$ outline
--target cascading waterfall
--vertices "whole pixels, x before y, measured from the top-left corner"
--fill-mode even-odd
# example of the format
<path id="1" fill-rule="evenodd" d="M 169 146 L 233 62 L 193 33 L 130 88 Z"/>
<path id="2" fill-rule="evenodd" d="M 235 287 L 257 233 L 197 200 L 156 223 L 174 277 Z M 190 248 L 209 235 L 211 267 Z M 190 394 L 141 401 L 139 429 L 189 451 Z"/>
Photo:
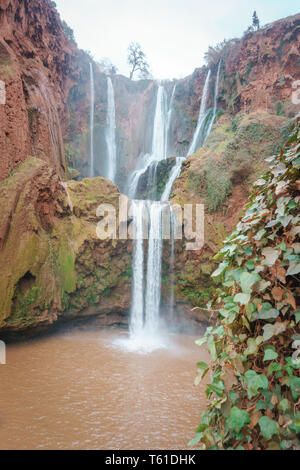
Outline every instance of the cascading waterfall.
<path id="1" fill-rule="evenodd" d="M 170 297 L 169 304 L 170 310 L 169 314 L 170 318 L 170 321 L 173 321 L 174 313 L 174 306 L 175 294 L 174 290 L 175 272 L 175 219 L 175 215 L 172 207 L 170 204 L 170 217 L 171 233 L 170 231 L 171 237 L 171 247 L 170 268 L 171 279 L 170 286 Z"/>
<path id="2" fill-rule="evenodd" d="M 169 109 L 167 115 L 166 137 L 165 149 L 165 153 L 166 157 L 168 156 L 169 146 L 169 138 L 171 125 L 172 119 L 173 109 L 174 99 L 176 88 L 176 83 L 173 88 L 171 97 L 170 102 Z"/>
<path id="3" fill-rule="evenodd" d="M 94 78 L 93 65 L 94 64 L 90 63 L 90 115 L 90 168 L 89 175 L 90 177 L 94 177 L 94 121 L 95 101 L 95 97 Z"/>
<path id="4" fill-rule="evenodd" d="M 159 325 L 161 293 L 161 279 L 162 257 L 163 240 L 162 239 L 162 211 L 163 207 L 161 203 L 156 201 L 148 201 L 148 207 L 150 224 L 149 233 L 147 269 L 146 300 L 145 298 L 145 329 L 148 334 L 155 334 L 158 330 Z"/>
<path id="5" fill-rule="evenodd" d="M 166 127 L 167 121 L 166 116 L 167 116 L 166 93 L 164 87 L 159 84 L 157 94 L 156 108 L 155 112 L 153 133 L 152 148 L 152 160 L 162 160 L 166 158 L 166 137 L 167 131 Z"/>
<path id="6" fill-rule="evenodd" d="M 207 105 L 209 86 L 211 72 L 209 69 L 206 79 L 203 91 L 199 115 L 197 126 L 187 155 L 192 155 L 197 149 L 197 147 L 203 145 L 204 136 L 202 135 L 204 130 L 204 125 L 206 120 L 207 114 Z"/>
<path id="7" fill-rule="evenodd" d="M 167 113 L 166 93 L 163 86 L 159 84 L 157 92 L 156 104 L 153 125 L 153 131 L 151 153 L 147 154 L 145 160 L 143 167 L 133 172 L 129 182 L 128 191 L 128 195 L 130 198 L 134 198 L 136 194 L 140 178 L 150 169 L 150 176 L 154 182 L 156 179 L 156 173 L 158 162 L 167 158 L 166 148 L 167 134 L 167 119 L 168 111 Z"/>
<path id="8" fill-rule="evenodd" d="M 170 214 L 171 251 L 170 262 L 170 315 L 173 316 L 174 298 L 175 231 L 175 215 L 169 202 L 170 196 L 174 182 L 179 177 L 183 162 L 187 158 L 176 158 L 176 162 L 170 173 L 160 201 L 153 201 L 133 200 L 131 206 L 133 223 L 135 230 L 133 260 L 133 276 L 132 303 L 130 325 L 131 340 L 137 348 L 149 350 L 164 346 L 158 341 L 160 320 L 161 286 L 163 243 L 163 212 L 167 208 Z M 144 161 L 144 166 L 134 172 L 130 182 L 129 196 L 135 197 L 140 178 L 149 170 L 149 179 L 155 181 L 158 162 L 168 156 L 168 136 L 171 124 L 173 103 L 175 92 L 174 86 L 168 112 L 166 112 L 166 98 L 164 89 L 160 84 L 157 93 L 157 99 L 153 127 L 152 151 Z M 198 124 L 187 156 L 193 153 L 199 144 L 203 145 L 205 134 L 204 124 L 207 116 L 207 109 L 208 93 L 211 71 L 207 75 L 201 101 Z M 215 90 L 213 121 L 216 113 L 219 75 L 219 68 Z M 144 251 L 145 245 L 144 238 L 148 238 L 148 248 L 147 259 Z M 211 130 L 212 124 L 207 131 L 207 137 Z M 146 233 L 144 218 L 147 219 Z"/>
<path id="9" fill-rule="evenodd" d="M 107 77 L 107 97 L 108 101 L 107 110 L 107 124 L 106 135 L 107 153 L 108 159 L 107 163 L 108 167 L 107 174 L 107 178 L 113 182 L 115 182 L 116 177 L 117 165 L 117 160 L 116 137 L 116 125 L 115 106 L 114 91 L 112 82 L 110 77 Z"/>
<path id="10" fill-rule="evenodd" d="M 131 204 L 131 208 L 133 220 L 133 224 L 135 232 L 134 237 L 135 240 L 132 269 L 133 275 L 132 300 L 130 323 L 130 331 L 132 336 L 137 336 L 141 334 L 144 324 L 144 242 L 143 219 L 146 205 L 145 201 L 137 201 L 133 200 Z"/>
<path id="11" fill-rule="evenodd" d="M 134 237 L 132 302 L 130 326 L 131 339 L 139 346 L 145 347 L 150 341 L 152 349 L 156 340 L 155 336 L 158 330 L 160 318 L 161 284 L 162 254 L 163 245 L 162 232 L 162 211 L 164 206 L 161 202 L 152 200 L 144 201 L 133 200 L 131 206 L 135 236 Z M 144 163 L 144 167 L 134 172 L 129 185 L 129 197 L 135 198 L 140 178 L 149 170 L 149 182 L 155 183 L 158 162 L 166 158 L 167 114 L 166 95 L 163 85 L 158 85 L 156 104 L 153 126 L 152 148 Z M 143 215 L 149 221 L 147 229 L 148 247 L 147 259 L 145 259 L 144 248 Z M 144 266 L 147 261 L 146 277 L 144 279 Z"/>
<path id="12" fill-rule="evenodd" d="M 185 159 L 186 158 L 180 157 L 176 157 L 176 162 L 171 171 L 167 182 L 165 188 L 161 197 L 161 201 L 163 202 L 169 200 L 173 186 L 174 183 L 179 176 L 181 172 L 182 164 Z"/>
<path id="13" fill-rule="evenodd" d="M 218 94 L 219 88 L 219 81 L 221 64 L 221 60 L 220 59 L 218 66 L 217 74 L 216 78 L 215 87 L 214 98 L 214 102 L 213 113 L 212 118 L 208 127 L 204 141 L 204 143 L 205 143 L 210 134 L 216 117 L 217 109 Z"/>

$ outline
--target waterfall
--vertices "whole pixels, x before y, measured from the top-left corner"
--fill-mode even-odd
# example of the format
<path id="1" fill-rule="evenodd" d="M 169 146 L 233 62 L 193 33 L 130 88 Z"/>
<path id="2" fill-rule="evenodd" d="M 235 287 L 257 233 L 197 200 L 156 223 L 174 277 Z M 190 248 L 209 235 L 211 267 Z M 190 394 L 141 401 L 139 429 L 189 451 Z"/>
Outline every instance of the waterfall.
<path id="1" fill-rule="evenodd" d="M 94 79 L 93 64 L 91 63 L 89 64 L 90 68 L 90 170 L 89 175 L 90 177 L 94 177 L 94 122 L 95 100 L 95 96 Z"/>
<path id="2" fill-rule="evenodd" d="M 171 170 L 160 201 L 148 200 L 133 200 L 131 207 L 135 234 L 132 266 L 133 270 L 132 303 L 130 323 L 130 341 L 139 349 L 155 348 L 159 337 L 162 271 L 163 245 L 164 236 L 163 217 L 164 208 L 168 208 L 170 215 L 171 252 L 170 259 L 170 318 L 173 317 L 174 297 L 175 234 L 175 216 L 169 201 L 174 182 L 179 177 L 183 162 L 186 158 L 176 158 L 175 164 Z M 145 191 L 150 195 L 151 185 L 155 184 L 157 177 L 157 168 L 159 161 L 167 158 L 169 145 L 168 140 L 170 129 L 176 84 L 173 88 L 169 108 L 167 110 L 166 95 L 163 85 L 158 85 L 156 103 L 153 123 L 152 152 L 145 156 L 144 160 L 138 169 L 133 173 L 129 182 L 129 197 L 135 199 L 141 176 L 149 171 L 148 184 Z M 203 144 L 208 113 L 207 106 L 209 85 L 211 73 L 209 69 L 204 86 L 197 127 L 188 154 L 194 153 L 197 147 Z M 217 101 L 218 85 L 215 86 L 214 115 L 216 111 Z M 144 220 L 146 216 L 149 222 L 147 229 L 144 234 Z M 148 251 L 146 257 L 144 238 L 148 238 Z M 158 347 L 163 347 L 160 343 Z"/>
<path id="3" fill-rule="evenodd" d="M 134 248 L 132 268 L 133 275 L 132 302 L 130 320 L 130 331 L 132 336 L 137 336 L 142 332 L 144 324 L 144 247 L 143 224 L 143 217 L 145 209 L 145 201 L 132 201 L 131 206 L 134 227 L 135 231 L 134 238 L 135 239 Z"/>
<path id="4" fill-rule="evenodd" d="M 115 106 L 114 91 L 111 79 L 110 77 L 107 77 L 107 97 L 108 101 L 107 108 L 107 120 L 106 139 L 107 149 L 108 163 L 107 178 L 113 182 L 115 182 L 116 177 L 117 165 L 116 136 L 116 125 Z"/>
<path id="5" fill-rule="evenodd" d="M 175 271 L 174 273 L 175 267 L 175 215 L 172 207 L 170 204 L 170 213 L 171 235 L 171 246 L 170 267 L 170 273 L 171 277 L 170 288 L 170 296 L 169 305 L 170 309 L 169 316 L 170 316 L 169 320 L 173 322 L 174 312 L 174 302 L 175 298 L 174 291 Z"/>
<path id="6" fill-rule="evenodd" d="M 162 249 L 163 245 L 162 234 L 162 203 L 154 201 L 149 201 L 148 206 L 150 222 L 149 239 L 148 245 L 147 278 L 145 309 L 145 329 L 148 334 L 153 334 L 157 333 L 159 325 L 161 293 L 161 279 L 162 257 Z"/>
<path id="7" fill-rule="evenodd" d="M 214 102 L 213 113 L 211 121 L 207 130 L 206 137 L 205 135 L 204 144 L 210 134 L 216 117 L 217 110 L 217 106 L 219 87 L 219 82 L 221 63 L 221 58 L 218 65 L 217 75 L 216 78 L 214 96 Z"/>
<path id="8" fill-rule="evenodd" d="M 176 84 L 175 84 L 173 88 L 169 106 L 169 109 L 167 115 L 166 137 L 165 149 L 165 153 L 166 157 L 168 157 L 169 147 L 169 137 L 172 119 L 173 110 L 174 96 L 175 96 Z"/>
<path id="9" fill-rule="evenodd" d="M 203 137 L 204 125 L 206 120 L 207 114 L 207 105 L 209 86 L 211 72 L 209 69 L 206 79 L 203 91 L 199 115 L 197 126 L 193 137 L 192 142 L 188 151 L 187 156 L 192 155 L 196 151 L 199 146 L 203 145 L 204 135 Z"/>
<path id="10" fill-rule="evenodd" d="M 168 201 L 170 197 L 170 196 L 173 186 L 174 183 L 179 176 L 181 172 L 182 164 L 185 159 L 186 158 L 180 157 L 176 157 L 176 162 L 171 171 L 161 198 L 161 201 Z"/>
<path id="11" fill-rule="evenodd" d="M 153 133 L 152 146 L 152 160 L 161 160 L 166 158 L 166 127 L 167 121 L 166 114 L 167 116 L 166 93 L 164 87 L 161 85 L 158 86 L 156 106 L 154 121 Z"/>
<path id="12" fill-rule="evenodd" d="M 129 181 L 128 188 L 128 196 L 133 199 L 136 195 L 136 194 L 140 178 L 151 168 L 150 177 L 154 182 L 156 179 L 157 162 L 167 158 L 166 150 L 167 130 L 167 112 L 166 93 L 163 85 L 158 85 L 153 125 L 153 131 L 151 153 L 147 154 L 142 168 L 134 171 Z"/>

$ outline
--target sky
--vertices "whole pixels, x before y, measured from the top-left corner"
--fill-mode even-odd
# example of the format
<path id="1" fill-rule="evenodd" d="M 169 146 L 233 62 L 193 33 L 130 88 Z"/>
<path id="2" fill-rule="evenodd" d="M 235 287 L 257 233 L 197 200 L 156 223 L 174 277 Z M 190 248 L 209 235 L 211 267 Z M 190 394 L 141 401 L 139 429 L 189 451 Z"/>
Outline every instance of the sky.
<path id="1" fill-rule="evenodd" d="M 90 51 L 96 61 L 107 56 L 118 68 L 120 74 L 129 75 L 129 68 L 127 64 L 127 49 L 130 42 L 134 41 L 140 43 L 147 57 L 154 78 L 159 79 L 182 78 L 192 73 L 195 68 L 204 64 L 204 54 L 210 45 L 214 45 L 226 38 L 240 37 L 252 22 L 252 14 L 255 9 L 262 25 L 299 12 L 299 0 L 141 0 L 55 0 L 60 15 L 74 30 L 76 40 L 80 48 Z"/>

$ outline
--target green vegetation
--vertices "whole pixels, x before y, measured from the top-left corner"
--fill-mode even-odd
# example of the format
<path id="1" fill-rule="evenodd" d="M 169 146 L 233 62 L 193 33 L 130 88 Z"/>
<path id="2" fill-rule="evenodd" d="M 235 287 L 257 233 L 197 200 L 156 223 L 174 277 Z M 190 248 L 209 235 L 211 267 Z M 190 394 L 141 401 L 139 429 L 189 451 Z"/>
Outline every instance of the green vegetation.
<path id="1" fill-rule="evenodd" d="M 260 22 L 256 12 L 255 10 L 252 17 L 252 23 L 253 29 L 254 27 L 257 31 L 260 27 Z"/>
<path id="2" fill-rule="evenodd" d="M 231 182 L 228 173 L 224 172 L 220 164 L 215 166 L 213 162 L 209 162 L 207 168 L 205 176 L 207 196 L 206 197 L 207 205 L 210 212 L 214 212 L 222 205 L 225 200 L 228 193 L 231 187 Z"/>
<path id="3" fill-rule="evenodd" d="M 73 29 L 72 29 L 63 19 L 62 24 L 63 31 L 66 37 L 76 46 L 77 46 L 77 44 L 75 38 Z"/>
<path id="4" fill-rule="evenodd" d="M 282 101 L 277 101 L 275 104 L 275 109 L 276 115 L 281 116 L 285 116 L 284 108 L 283 105 Z"/>
<path id="5" fill-rule="evenodd" d="M 217 292 L 214 301 L 221 306 L 217 326 L 208 328 L 204 337 L 197 344 L 206 343 L 212 359 L 211 367 L 202 362 L 198 364 L 198 384 L 210 370 L 211 379 L 207 386 L 206 393 L 209 400 L 208 409 L 203 414 L 193 445 L 199 443 L 202 449 L 299 449 L 300 419 L 299 401 L 300 395 L 300 362 L 298 357 L 300 334 L 300 311 L 296 304 L 299 293 L 300 253 L 299 235 L 300 231 L 299 217 L 300 199 L 299 193 L 300 163 L 300 124 L 299 119 L 291 132 L 289 141 L 278 156 L 267 159 L 271 166 L 270 170 L 255 183 L 254 191 L 246 208 L 246 212 L 232 234 L 225 242 L 224 246 L 216 257 L 224 259 L 211 277 L 223 282 L 223 289 Z"/>

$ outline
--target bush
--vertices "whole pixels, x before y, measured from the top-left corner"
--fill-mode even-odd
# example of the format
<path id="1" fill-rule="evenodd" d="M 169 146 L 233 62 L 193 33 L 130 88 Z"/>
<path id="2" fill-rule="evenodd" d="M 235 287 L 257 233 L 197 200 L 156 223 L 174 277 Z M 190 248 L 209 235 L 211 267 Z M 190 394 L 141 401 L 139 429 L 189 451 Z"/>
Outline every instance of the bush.
<path id="1" fill-rule="evenodd" d="M 224 202 L 231 187 L 230 179 L 228 174 L 221 165 L 214 165 L 211 161 L 206 169 L 205 176 L 207 192 L 206 201 L 208 208 L 210 212 L 215 212 Z"/>
<path id="2" fill-rule="evenodd" d="M 284 107 L 282 101 L 277 101 L 275 104 L 275 111 L 276 115 L 281 116 L 285 116 Z"/>
<path id="3" fill-rule="evenodd" d="M 63 20 L 62 23 L 62 27 L 63 31 L 66 36 L 73 44 L 77 46 L 76 40 L 75 39 L 74 32 L 71 27 L 69 27 L 67 23 Z"/>

